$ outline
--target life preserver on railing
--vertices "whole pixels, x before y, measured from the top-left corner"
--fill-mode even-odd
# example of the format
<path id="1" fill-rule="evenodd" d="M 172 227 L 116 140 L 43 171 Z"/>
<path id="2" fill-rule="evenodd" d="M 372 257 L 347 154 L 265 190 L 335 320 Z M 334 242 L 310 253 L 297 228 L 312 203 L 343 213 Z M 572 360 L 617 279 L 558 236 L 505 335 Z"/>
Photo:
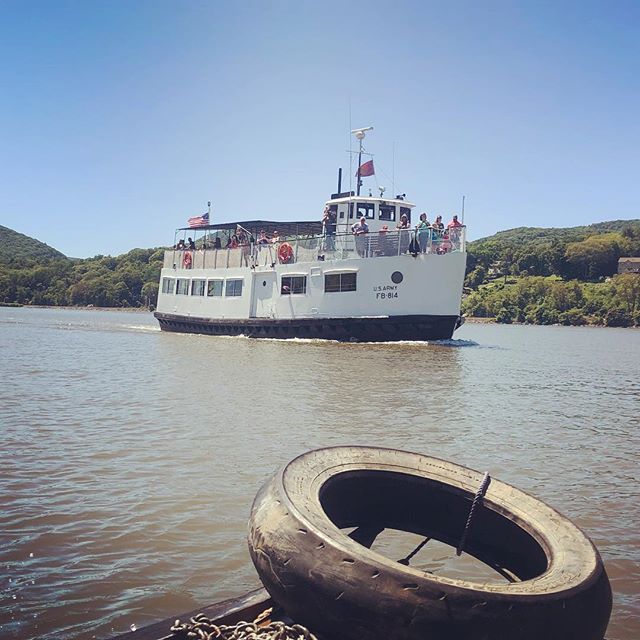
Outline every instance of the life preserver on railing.
<path id="1" fill-rule="evenodd" d="M 183 262 L 183 267 L 187 269 L 191 268 L 192 262 L 192 256 L 191 252 L 188 251 L 184 253 Z"/>
<path id="2" fill-rule="evenodd" d="M 286 264 L 291 262 L 293 258 L 293 248 L 290 244 L 285 242 L 286 243 L 282 243 L 278 249 L 278 257 L 281 263 Z"/>

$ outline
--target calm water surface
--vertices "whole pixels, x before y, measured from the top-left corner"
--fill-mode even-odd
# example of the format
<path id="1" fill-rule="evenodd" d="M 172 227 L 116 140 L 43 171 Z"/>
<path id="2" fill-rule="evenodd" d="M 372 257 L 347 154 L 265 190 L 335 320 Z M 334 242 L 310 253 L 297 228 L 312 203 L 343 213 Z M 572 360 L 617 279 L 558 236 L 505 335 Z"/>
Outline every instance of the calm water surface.
<path id="1" fill-rule="evenodd" d="M 161 333 L 151 315 L 93 311 L 0 308 L 0 348 L 2 356 L 0 395 L 0 638 L 102 638 L 242 593 L 259 585 L 244 542 L 252 497 L 265 479 L 293 456 L 310 449 L 329 445 L 360 444 L 396 447 L 449 459 L 489 473 L 536 495 L 566 514 L 590 535 L 602 553 L 614 591 L 614 610 L 607 637 L 612 640 L 637 640 L 640 636 L 640 493 L 639 484 L 640 418 L 640 331 L 630 330 L 550 327 L 465 325 L 450 343 L 366 345 L 308 341 L 262 341 Z M 421 559 L 422 565 L 454 575 L 469 571 L 437 547 Z"/>

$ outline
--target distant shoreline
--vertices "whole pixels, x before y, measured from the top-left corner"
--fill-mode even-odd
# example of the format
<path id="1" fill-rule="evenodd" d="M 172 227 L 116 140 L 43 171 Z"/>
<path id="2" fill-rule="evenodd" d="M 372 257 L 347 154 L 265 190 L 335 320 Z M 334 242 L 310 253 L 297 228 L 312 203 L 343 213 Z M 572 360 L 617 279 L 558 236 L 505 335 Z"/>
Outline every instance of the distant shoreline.
<path id="1" fill-rule="evenodd" d="M 495 318 L 489 317 L 478 317 L 464 316 L 464 323 L 476 324 L 496 324 Z"/>
<path id="2" fill-rule="evenodd" d="M 607 329 L 627 329 L 640 330 L 640 327 L 612 327 L 602 324 L 567 325 L 561 323 L 547 324 L 545 325 L 514 321 L 507 323 L 498 323 L 494 317 L 470 317 L 464 316 L 464 324 L 495 324 L 499 326 L 528 326 L 537 327 L 541 326 L 584 328 Z"/>
<path id="3" fill-rule="evenodd" d="M 103 307 L 80 305 L 67 305 L 63 306 L 59 305 L 30 305 L 11 303 L 0 303 L 0 307 L 11 308 L 44 309 L 60 310 L 64 309 L 113 312 L 140 313 L 153 313 L 153 311 L 147 308 L 141 307 Z"/>
<path id="4" fill-rule="evenodd" d="M 0 303 L 0 307 L 11 308 L 46 309 L 58 310 L 67 309 L 85 311 L 118 312 L 122 312 L 136 314 L 152 314 L 153 310 L 146 308 L 120 307 L 71 306 L 41 305 L 27 305 L 12 303 Z M 464 316 L 464 324 L 494 324 L 498 325 L 549 326 L 563 327 L 578 326 L 590 328 L 620 328 L 640 330 L 640 327 L 608 327 L 604 325 L 586 324 L 588 325 L 564 325 L 559 323 L 548 325 L 539 325 L 528 323 L 514 321 L 510 323 L 498 323 L 494 317 L 480 317 Z"/>

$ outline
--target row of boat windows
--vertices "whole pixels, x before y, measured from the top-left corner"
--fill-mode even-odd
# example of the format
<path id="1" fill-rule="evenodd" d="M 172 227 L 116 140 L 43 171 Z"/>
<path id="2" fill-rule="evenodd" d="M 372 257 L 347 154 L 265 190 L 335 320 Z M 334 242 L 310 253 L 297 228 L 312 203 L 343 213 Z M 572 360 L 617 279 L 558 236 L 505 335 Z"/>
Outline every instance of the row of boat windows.
<path id="1" fill-rule="evenodd" d="M 354 203 L 349 203 L 349 219 L 364 217 L 366 219 L 375 219 L 375 203 Z M 393 205 L 385 205 L 381 204 L 379 207 L 378 219 L 383 221 L 396 222 L 396 207 Z M 411 221 L 411 209 L 408 207 L 399 207 L 400 213 L 400 217 L 406 215 L 409 222 Z M 342 210 L 339 213 L 339 219 L 344 219 L 346 211 Z M 332 205 L 328 208 L 336 213 L 337 205 Z"/>
<path id="2" fill-rule="evenodd" d="M 243 289 L 243 279 L 212 279 L 208 280 L 202 279 L 165 278 L 162 281 L 162 293 L 169 294 L 215 297 L 232 297 L 241 297 Z M 356 272 L 348 273 L 324 274 L 324 292 L 329 293 L 356 291 L 357 283 Z M 307 288 L 307 276 L 281 276 L 280 295 L 306 294 Z"/>
<path id="3" fill-rule="evenodd" d="M 225 297 L 242 297 L 243 279 L 227 279 L 226 281 L 219 279 L 212 280 L 196 279 L 184 279 L 162 278 L 162 292 L 169 294 L 201 296 L 218 297 L 222 297 L 224 292 Z"/>

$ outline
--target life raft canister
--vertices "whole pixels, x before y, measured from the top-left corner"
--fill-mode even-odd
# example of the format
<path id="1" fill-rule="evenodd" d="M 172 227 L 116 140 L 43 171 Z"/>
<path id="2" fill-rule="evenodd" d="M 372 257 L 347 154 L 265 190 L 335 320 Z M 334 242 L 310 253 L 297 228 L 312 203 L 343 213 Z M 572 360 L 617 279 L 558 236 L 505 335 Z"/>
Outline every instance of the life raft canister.
<path id="1" fill-rule="evenodd" d="M 188 269 L 191 268 L 192 262 L 192 256 L 191 252 L 187 251 L 184 255 L 183 260 L 183 266 Z"/>
<path id="2" fill-rule="evenodd" d="M 291 262 L 293 258 L 293 248 L 290 244 L 285 242 L 281 244 L 278 250 L 278 256 L 281 263 L 286 264 Z"/>

